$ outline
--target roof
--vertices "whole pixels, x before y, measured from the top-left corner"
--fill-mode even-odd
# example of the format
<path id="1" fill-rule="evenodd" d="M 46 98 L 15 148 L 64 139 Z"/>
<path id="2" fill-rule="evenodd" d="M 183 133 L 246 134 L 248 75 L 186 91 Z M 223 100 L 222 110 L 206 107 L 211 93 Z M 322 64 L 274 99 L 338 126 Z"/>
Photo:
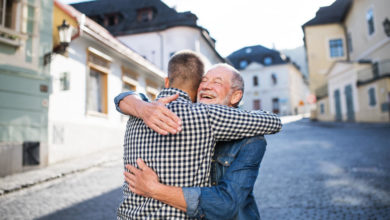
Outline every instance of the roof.
<path id="1" fill-rule="evenodd" d="M 305 23 L 302 27 L 314 25 L 326 24 L 335 23 L 339 23 L 343 22 L 352 4 L 352 0 L 336 0 L 334 3 L 329 6 L 323 7 L 322 7 L 316 12 L 316 16 L 312 19 Z"/>
<path id="2" fill-rule="evenodd" d="M 215 39 L 211 37 L 207 29 L 202 27 L 197 24 L 198 19 L 196 15 L 188 11 L 186 12 L 178 12 L 174 9 L 168 6 L 160 0 L 96 0 L 72 4 L 70 5 L 104 27 L 114 36 L 119 36 L 142 33 L 161 31 L 172 27 L 185 26 L 200 29 L 201 35 L 210 46 L 219 59 L 223 61 L 225 60 L 215 49 Z M 152 19 L 146 22 L 139 21 L 140 11 L 147 9 L 152 11 Z M 106 17 L 112 15 L 116 15 L 118 20 L 116 24 L 112 25 L 105 24 Z"/>
<path id="3" fill-rule="evenodd" d="M 73 4 L 72 6 L 106 28 L 111 33 L 115 36 L 139 33 L 150 32 L 167 29 L 167 28 L 177 26 L 189 26 L 204 29 L 197 25 L 197 16 L 190 12 L 185 12 L 179 13 L 174 9 L 167 6 L 166 4 L 159 0 L 97 0 L 95 1 L 91 1 Z M 153 19 L 147 22 L 140 22 L 137 18 L 139 11 L 143 9 L 149 9 L 153 10 Z M 113 25 L 104 25 L 104 17 L 111 14 L 119 14 L 119 20 L 117 24 Z"/>
<path id="4" fill-rule="evenodd" d="M 122 43 L 108 32 L 105 28 L 95 22 L 87 17 L 71 6 L 60 3 L 58 0 L 55 0 L 56 4 L 57 4 L 70 15 L 76 18 L 80 22 L 79 27 L 82 32 L 94 37 L 94 38 L 107 46 L 112 48 L 116 52 L 125 56 L 129 60 L 136 64 L 147 72 L 154 74 L 161 79 L 165 77 L 165 73 L 164 73 L 158 68 L 140 55 L 135 52 Z"/>
<path id="5" fill-rule="evenodd" d="M 245 47 L 234 52 L 227 57 L 227 58 L 232 64 L 236 69 L 240 70 L 244 69 L 248 66 L 253 62 L 254 62 L 267 66 L 280 64 L 284 64 L 290 62 L 290 59 L 287 57 L 283 58 L 279 51 L 273 50 L 260 45 L 254 45 L 256 46 L 251 46 Z M 267 63 L 265 62 L 267 57 L 271 57 L 272 61 L 271 63 Z M 246 65 L 242 67 L 241 63 L 242 61 L 246 61 Z"/>

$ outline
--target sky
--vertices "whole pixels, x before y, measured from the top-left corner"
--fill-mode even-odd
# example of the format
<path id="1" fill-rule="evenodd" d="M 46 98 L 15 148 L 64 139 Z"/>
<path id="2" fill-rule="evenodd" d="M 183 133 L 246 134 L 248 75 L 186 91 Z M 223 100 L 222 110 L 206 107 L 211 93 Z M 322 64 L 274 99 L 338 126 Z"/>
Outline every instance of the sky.
<path id="1" fill-rule="evenodd" d="M 287 49 L 292 49 L 303 45 L 303 34 L 301 26 L 315 16 L 316 11 L 321 7 L 331 5 L 335 0 L 163 0 L 169 7 L 175 7 L 178 12 L 190 11 L 198 16 L 198 25 L 207 29 L 212 37 L 216 40 L 216 50 L 224 57 L 237 50 L 247 46 L 260 45 L 270 48 L 274 48 L 278 50 Z M 86 0 L 60 0 L 60 2 L 67 4 L 85 1 Z"/>

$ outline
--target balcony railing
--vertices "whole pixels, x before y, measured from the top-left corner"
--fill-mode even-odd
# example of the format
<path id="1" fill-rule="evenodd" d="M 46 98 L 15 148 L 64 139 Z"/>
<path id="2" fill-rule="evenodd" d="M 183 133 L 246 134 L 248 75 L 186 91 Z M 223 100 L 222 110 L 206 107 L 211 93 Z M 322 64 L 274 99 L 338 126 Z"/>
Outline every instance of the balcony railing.
<path id="1" fill-rule="evenodd" d="M 369 82 L 373 80 L 378 79 L 384 76 L 390 76 L 390 60 L 381 60 L 383 61 L 373 63 L 370 67 L 358 71 L 358 83 L 362 83 Z"/>

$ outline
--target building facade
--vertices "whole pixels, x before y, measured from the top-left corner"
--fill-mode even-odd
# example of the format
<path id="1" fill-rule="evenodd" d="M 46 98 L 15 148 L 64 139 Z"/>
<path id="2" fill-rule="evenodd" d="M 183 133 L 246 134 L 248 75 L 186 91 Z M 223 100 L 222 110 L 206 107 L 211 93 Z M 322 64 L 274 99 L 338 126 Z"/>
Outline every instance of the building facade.
<path id="1" fill-rule="evenodd" d="M 52 50 L 52 12 L 53 4 L 51 0 L 32 0 L 8 1 L 2 0 L 0 10 L 0 107 L 0 176 L 23 171 L 47 165 L 48 159 L 48 111 L 50 87 L 50 79 L 49 68 L 43 65 L 44 54 Z"/>
<path id="2" fill-rule="evenodd" d="M 170 58 L 174 53 L 180 50 L 187 49 L 198 52 L 203 55 L 207 65 L 224 62 L 224 60 L 215 49 L 215 40 L 211 37 L 206 29 L 197 24 L 197 16 L 189 12 L 184 12 L 180 13 L 169 7 L 159 0 L 112 0 L 110 1 L 95 1 L 73 4 L 74 7 L 95 21 L 103 26 L 122 42 L 134 50 L 153 63 L 165 72 L 167 72 L 167 65 Z"/>
<path id="3" fill-rule="evenodd" d="M 114 97 L 124 90 L 134 90 L 147 94 L 152 100 L 156 97 L 159 91 L 163 86 L 165 74 L 155 66 L 117 40 L 107 30 L 72 7 L 55 1 L 54 10 L 54 20 L 57 26 L 64 19 L 74 25 L 75 33 L 66 53 L 55 55 L 51 61 L 52 93 L 50 94 L 48 139 L 49 143 L 49 164 L 64 160 L 85 155 L 114 147 L 122 148 L 125 126 L 128 117 L 122 115 L 118 113 L 113 102 Z M 57 37 L 53 35 L 55 43 Z"/>
<path id="4" fill-rule="evenodd" d="M 244 96 L 242 102 L 242 108 L 249 110 L 256 110 L 260 109 L 273 112 L 282 115 L 287 115 L 302 114 L 306 112 L 308 107 L 306 103 L 306 99 L 309 93 L 307 84 L 304 77 L 297 66 L 288 58 L 276 51 L 258 45 L 243 48 L 234 52 L 228 56 L 228 60 L 240 71 L 244 79 L 245 87 Z"/>
<path id="5" fill-rule="evenodd" d="M 338 0 L 330 6 L 321 8 L 317 13 L 316 17 L 304 24 L 305 42 L 309 67 L 311 90 L 317 97 L 317 107 L 312 116 L 317 119 L 324 120 L 375 122 L 384 122 L 390 120 L 389 114 L 390 94 L 389 80 L 390 74 L 390 33 L 386 34 L 386 22 L 390 27 L 390 12 L 386 9 L 390 8 L 390 2 L 383 0 L 360 1 L 356 0 Z"/>

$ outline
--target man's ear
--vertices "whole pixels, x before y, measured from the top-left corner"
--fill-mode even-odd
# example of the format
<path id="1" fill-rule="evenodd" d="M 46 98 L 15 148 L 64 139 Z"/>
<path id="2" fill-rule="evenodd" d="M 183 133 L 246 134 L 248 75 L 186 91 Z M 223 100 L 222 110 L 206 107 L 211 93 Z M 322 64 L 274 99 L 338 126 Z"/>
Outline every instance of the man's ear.
<path id="1" fill-rule="evenodd" d="M 165 81 L 164 84 L 165 88 L 169 88 L 169 81 L 168 77 L 165 77 Z"/>
<path id="2" fill-rule="evenodd" d="M 233 92 L 230 102 L 232 106 L 236 105 L 241 99 L 243 95 L 243 92 L 241 90 L 237 90 Z"/>

